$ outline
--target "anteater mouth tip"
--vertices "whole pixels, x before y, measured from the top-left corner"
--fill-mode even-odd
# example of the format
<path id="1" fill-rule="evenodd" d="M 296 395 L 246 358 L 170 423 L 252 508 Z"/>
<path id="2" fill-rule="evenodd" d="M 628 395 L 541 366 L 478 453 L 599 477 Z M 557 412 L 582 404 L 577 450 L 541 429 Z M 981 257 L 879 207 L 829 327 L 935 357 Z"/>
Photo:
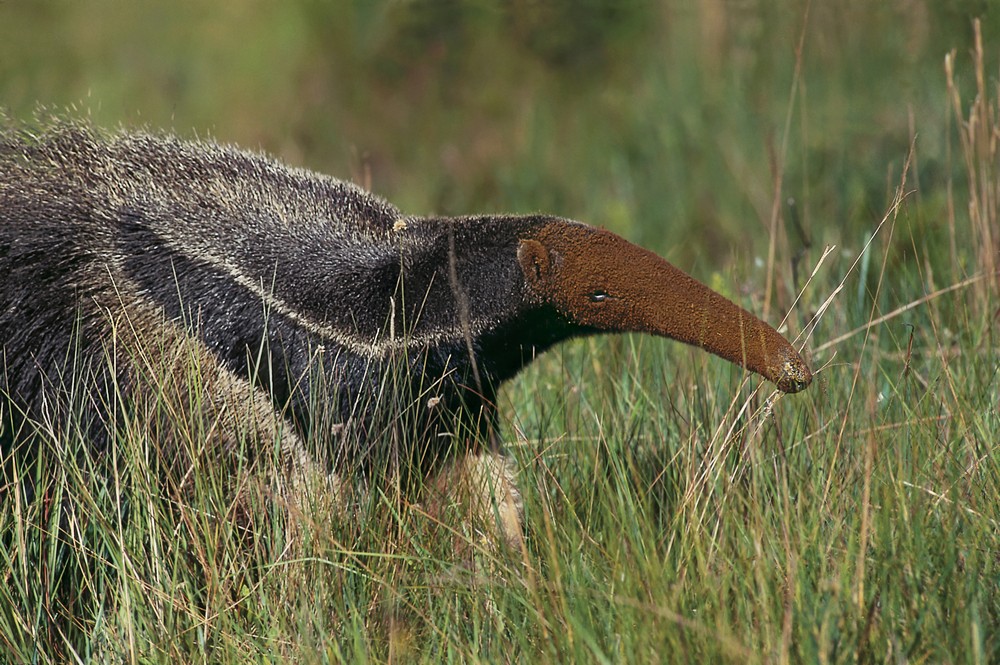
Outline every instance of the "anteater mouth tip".
<path id="1" fill-rule="evenodd" d="M 794 393 L 802 391 L 810 385 L 813 377 L 809 368 L 803 360 L 797 356 L 787 360 L 783 363 L 775 383 L 779 390 L 785 393 Z"/>

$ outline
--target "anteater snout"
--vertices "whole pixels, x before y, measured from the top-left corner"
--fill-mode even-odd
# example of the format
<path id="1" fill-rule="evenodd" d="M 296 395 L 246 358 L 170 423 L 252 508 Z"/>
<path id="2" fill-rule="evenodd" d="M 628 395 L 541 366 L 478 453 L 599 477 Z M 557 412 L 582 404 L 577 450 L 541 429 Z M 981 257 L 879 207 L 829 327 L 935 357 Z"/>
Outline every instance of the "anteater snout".
<path id="1" fill-rule="evenodd" d="M 786 393 L 795 393 L 805 389 L 812 383 L 812 373 L 810 369 L 803 359 L 796 353 L 785 359 L 773 380 L 778 389 Z"/>

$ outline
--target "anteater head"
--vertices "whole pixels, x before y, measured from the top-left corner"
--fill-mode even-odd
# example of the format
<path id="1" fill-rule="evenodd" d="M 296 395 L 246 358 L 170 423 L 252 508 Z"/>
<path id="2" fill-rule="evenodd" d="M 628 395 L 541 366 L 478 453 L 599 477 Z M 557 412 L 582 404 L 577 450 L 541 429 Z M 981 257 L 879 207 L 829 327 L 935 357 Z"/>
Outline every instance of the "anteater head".
<path id="1" fill-rule="evenodd" d="M 792 393 L 806 388 L 812 380 L 810 369 L 792 345 L 772 327 L 651 252 L 630 243 L 614 234 L 580 224 L 555 221 L 543 225 L 519 241 L 517 256 L 526 280 L 529 296 L 538 302 L 553 307 L 573 325 L 586 331 L 643 332 L 670 338 L 696 346 L 764 376 L 784 392 Z"/>

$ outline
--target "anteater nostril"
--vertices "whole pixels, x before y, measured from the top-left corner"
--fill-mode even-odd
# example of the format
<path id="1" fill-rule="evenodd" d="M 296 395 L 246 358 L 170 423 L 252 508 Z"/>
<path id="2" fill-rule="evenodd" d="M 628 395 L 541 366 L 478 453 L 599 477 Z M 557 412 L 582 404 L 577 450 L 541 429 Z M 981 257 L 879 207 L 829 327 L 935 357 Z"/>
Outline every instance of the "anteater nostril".
<path id="1" fill-rule="evenodd" d="M 809 386 L 812 380 L 812 374 L 809 368 L 803 360 L 799 357 L 795 357 L 787 360 L 783 363 L 775 384 L 782 392 L 789 393 L 799 392 Z"/>

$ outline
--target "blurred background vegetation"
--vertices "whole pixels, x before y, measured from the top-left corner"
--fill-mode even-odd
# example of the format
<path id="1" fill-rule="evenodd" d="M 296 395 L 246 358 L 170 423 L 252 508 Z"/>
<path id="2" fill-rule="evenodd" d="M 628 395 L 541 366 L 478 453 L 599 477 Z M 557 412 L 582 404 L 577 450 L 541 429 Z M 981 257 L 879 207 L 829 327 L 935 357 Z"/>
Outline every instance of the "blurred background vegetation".
<path id="1" fill-rule="evenodd" d="M 960 84 L 972 90 L 972 17 L 982 17 L 985 44 L 999 43 L 1000 16 L 985 0 L 849 0 L 837 3 L 768 0 L 485 2 L 276 2 L 250 1 L 229 3 L 125 2 L 5 2 L 0 5 L 0 103 L 14 119 L 29 118 L 40 109 L 89 118 L 101 126 L 149 127 L 261 148 L 297 165 L 360 181 L 409 212 L 451 214 L 494 211 L 547 211 L 605 226 L 657 251 L 704 278 L 714 267 L 735 267 L 737 275 L 753 279 L 754 259 L 765 258 L 773 201 L 780 200 L 782 219 L 802 226 L 788 229 L 789 252 L 831 243 L 855 252 L 884 211 L 913 137 L 918 137 L 918 181 L 910 185 L 933 194 L 920 201 L 918 243 L 941 237 L 944 182 L 959 166 L 949 161 L 948 140 L 954 130 L 945 89 L 944 56 L 955 49 Z M 988 73 L 995 75 L 996 48 L 987 53 Z"/>

